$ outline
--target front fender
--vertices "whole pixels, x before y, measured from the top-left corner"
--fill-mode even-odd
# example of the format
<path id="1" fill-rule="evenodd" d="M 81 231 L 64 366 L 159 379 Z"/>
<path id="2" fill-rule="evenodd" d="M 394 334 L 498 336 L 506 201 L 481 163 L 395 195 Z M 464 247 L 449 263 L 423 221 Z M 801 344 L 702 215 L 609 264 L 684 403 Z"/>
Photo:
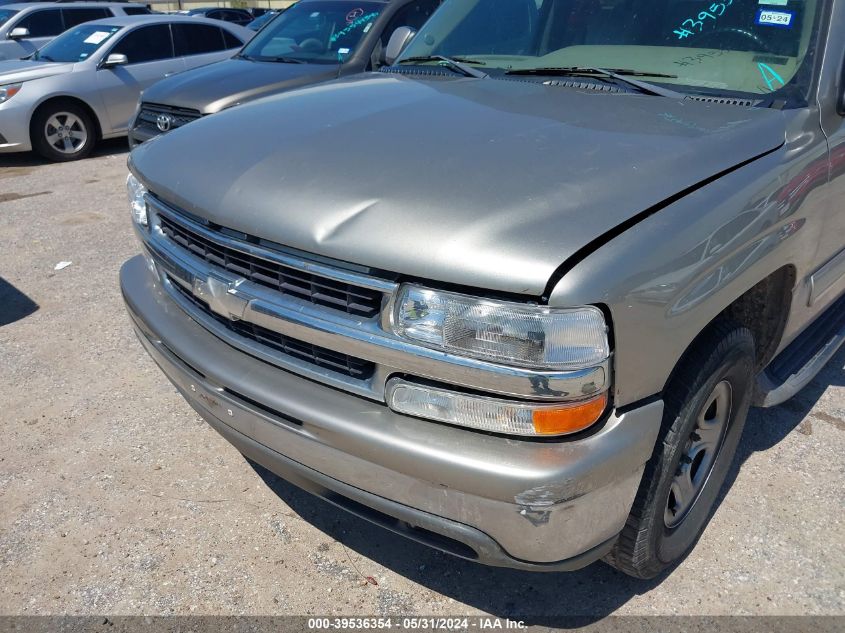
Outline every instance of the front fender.
<path id="1" fill-rule="evenodd" d="M 604 243 L 570 268 L 550 294 L 551 306 L 598 304 L 606 306 L 612 318 L 614 349 L 615 403 L 621 407 L 660 393 L 681 357 L 701 331 L 734 301 L 771 274 L 789 264 L 795 267 L 799 281 L 811 272 L 821 227 L 814 207 L 817 189 L 826 183 L 827 146 L 820 133 L 809 144 L 804 136 L 801 147 L 788 143 L 779 150 L 733 172 L 668 205 L 616 237 Z"/>

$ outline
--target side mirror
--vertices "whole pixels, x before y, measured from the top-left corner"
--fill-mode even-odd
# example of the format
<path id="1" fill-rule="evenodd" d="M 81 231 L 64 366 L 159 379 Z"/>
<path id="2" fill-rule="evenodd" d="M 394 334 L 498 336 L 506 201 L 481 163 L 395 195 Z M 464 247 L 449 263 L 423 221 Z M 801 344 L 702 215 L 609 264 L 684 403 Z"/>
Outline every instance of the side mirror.
<path id="1" fill-rule="evenodd" d="M 391 36 L 384 54 L 384 61 L 386 65 L 392 65 L 416 35 L 416 31 L 409 27 L 404 26 L 396 29 Z"/>
<path id="2" fill-rule="evenodd" d="M 27 28 L 21 27 L 17 27 L 12 29 L 8 35 L 8 39 L 15 40 L 22 39 L 30 37 L 30 32 Z"/>
<path id="3" fill-rule="evenodd" d="M 109 54 L 102 64 L 102 68 L 111 68 L 128 64 L 129 61 L 127 56 L 123 54 Z"/>

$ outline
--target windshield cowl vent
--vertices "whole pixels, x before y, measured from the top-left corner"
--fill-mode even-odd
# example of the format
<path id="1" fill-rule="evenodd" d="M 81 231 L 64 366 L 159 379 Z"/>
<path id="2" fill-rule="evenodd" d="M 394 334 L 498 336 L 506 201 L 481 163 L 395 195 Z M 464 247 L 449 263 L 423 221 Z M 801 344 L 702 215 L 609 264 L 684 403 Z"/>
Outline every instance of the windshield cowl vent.
<path id="1" fill-rule="evenodd" d="M 380 72 L 390 74 L 397 74 L 421 76 L 428 76 L 451 77 L 455 76 L 453 72 L 451 72 L 437 68 L 411 67 L 404 67 L 388 66 L 380 69 Z"/>
<path id="2" fill-rule="evenodd" d="M 685 99 L 708 103 L 746 107 L 753 107 L 759 103 L 759 101 L 745 99 L 725 97 L 712 97 L 706 96 L 688 95 Z"/>
<path id="3" fill-rule="evenodd" d="M 577 81 L 573 80 L 549 80 L 542 83 L 545 85 L 555 87 L 561 87 L 613 93 L 626 93 L 630 91 L 622 87 L 606 83 Z"/>

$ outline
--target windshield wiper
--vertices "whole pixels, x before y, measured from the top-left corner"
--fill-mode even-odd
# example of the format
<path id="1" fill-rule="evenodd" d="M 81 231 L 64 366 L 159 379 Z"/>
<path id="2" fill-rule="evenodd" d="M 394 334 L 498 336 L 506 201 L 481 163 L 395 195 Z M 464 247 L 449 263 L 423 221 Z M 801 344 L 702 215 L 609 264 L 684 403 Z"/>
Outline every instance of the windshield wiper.
<path id="1" fill-rule="evenodd" d="M 677 75 L 621 69 L 607 69 L 595 67 L 586 67 L 574 66 L 572 67 L 555 67 L 508 70 L 506 74 L 513 75 L 559 76 L 596 75 L 602 75 L 632 86 L 644 93 L 676 99 L 686 97 L 682 93 L 631 78 L 631 76 L 676 79 Z"/>
<path id="2" fill-rule="evenodd" d="M 298 64 L 305 64 L 309 62 L 301 59 L 285 56 L 277 56 L 266 60 L 277 63 Z"/>
<path id="3" fill-rule="evenodd" d="M 286 56 L 282 56 L 266 57 L 263 56 L 259 57 L 254 57 L 250 59 L 260 61 L 277 63 L 298 64 L 306 64 L 307 62 L 303 60 L 296 58 Z"/>
<path id="4" fill-rule="evenodd" d="M 440 55 L 433 55 L 431 56 L 420 56 L 407 58 L 399 61 L 398 64 L 429 62 L 438 61 L 441 66 L 445 66 L 466 76 L 481 79 L 489 76 L 485 73 L 472 67 L 468 64 L 481 65 L 486 65 L 481 61 L 458 57 L 453 58 Z"/>
<path id="5" fill-rule="evenodd" d="M 309 62 L 296 58 L 284 56 L 265 57 L 263 56 L 253 56 L 242 54 L 240 54 L 235 57 L 249 61 L 257 61 L 278 63 L 305 64 Z"/>

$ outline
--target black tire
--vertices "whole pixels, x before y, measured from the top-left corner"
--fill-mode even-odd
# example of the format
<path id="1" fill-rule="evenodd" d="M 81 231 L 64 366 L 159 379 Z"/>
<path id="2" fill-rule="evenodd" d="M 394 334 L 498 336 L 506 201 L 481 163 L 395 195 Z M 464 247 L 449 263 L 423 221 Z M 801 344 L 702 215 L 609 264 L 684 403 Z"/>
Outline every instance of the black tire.
<path id="1" fill-rule="evenodd" d="M 731 466 L 749 410 L 754 385 L 755 353 L 754 337 L 749 330 L 730 321 L 720 320 L 702 334 L 681 362 L 666 388 L 664 417 L 654 453 L 647 465 L 628 520 L 616 544 L 604 560 L 626 574 L 643 579 L 653 578 L 682 560 L 693 547 L 705 529 Z M 713 438 L 718 434 L 720 439 L 708 456 L 706 447 L 710 446 L 702 437 Z M 683 502 L 685 493 L 690 501 L 688 506 Z M 706 463 L 708 472 L 701 470 Z M 693 487 L 687 485 L 685 475 Z"/>
<path id="2" fill-rule="evenodd" d="M 56 162 L 69 162 L 87 157 L 93 150 L 96 143 L 97 129 L 89 113 L 82 107 L 72 101 L 57 101 L 48 104 L 37 111 L 32 120 L 30 131 L 33 149 L 44 158 Z"/>

